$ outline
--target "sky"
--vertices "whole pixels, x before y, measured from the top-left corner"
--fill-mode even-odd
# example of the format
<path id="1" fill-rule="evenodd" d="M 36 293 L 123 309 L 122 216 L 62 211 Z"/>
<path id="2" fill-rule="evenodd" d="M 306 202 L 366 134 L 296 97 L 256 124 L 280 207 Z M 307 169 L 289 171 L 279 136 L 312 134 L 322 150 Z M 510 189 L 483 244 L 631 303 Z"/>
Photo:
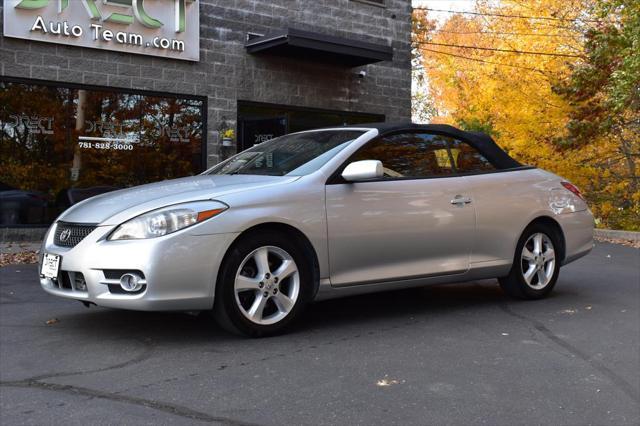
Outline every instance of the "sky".
<path id="1" fill-rule="evenodd" d="M 427 7 L 431 9 L 437 9 L 459 11 L 473 11 L 476 1 L 474 0 L 412 0 L 413 7 Z M 436 18 L 440 23 L 447 19 L 452 14 L 448 13 L 436 12 L 431 12 L 430 17 Z"/>
<path id="2" fill-rule="evenodd" d="M 456 11 L 462 12 L 473 11 L 476 3 L 476 0 L 412 0 L 412 7 L 426 7 L 430 9 L 436 9 Z M 427 94 L 428 89 L 426 84 L 419 84 L 416 73 L 414 74 L 412 80 L 412 91 L 415 96 L 417 93 Z M 452 14 L 443 12 L 430 12 L 429 17 L 438 21 L 439 25 L 443 24 L 445 20 L 449 18 Z M 429 122 L 420 113 L 416 111 L 412 118 L 414 122 Z M 419 102 L 415 100 L 413 102 Z"/>

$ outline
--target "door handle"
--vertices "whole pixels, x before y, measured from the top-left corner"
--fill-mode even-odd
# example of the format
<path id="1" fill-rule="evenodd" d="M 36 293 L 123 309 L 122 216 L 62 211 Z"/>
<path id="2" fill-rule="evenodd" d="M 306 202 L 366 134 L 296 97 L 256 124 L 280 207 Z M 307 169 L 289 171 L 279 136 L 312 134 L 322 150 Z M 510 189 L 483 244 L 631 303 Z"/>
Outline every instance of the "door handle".
<path id="1" fill-rule="evenodd" d="M 469 197 L 465 197 L 461 195 L 456 195 L 451 201 L 452 206 L 453 205 L 457 205 L 462 206 L 466 204 L 470 204 L 473 200 Z"/>

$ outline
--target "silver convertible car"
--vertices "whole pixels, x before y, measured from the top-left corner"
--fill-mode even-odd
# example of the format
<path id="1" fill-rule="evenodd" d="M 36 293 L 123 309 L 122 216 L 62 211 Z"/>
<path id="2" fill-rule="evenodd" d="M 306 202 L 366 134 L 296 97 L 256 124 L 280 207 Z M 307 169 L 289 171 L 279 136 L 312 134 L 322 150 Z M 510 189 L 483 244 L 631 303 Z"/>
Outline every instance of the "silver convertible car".
<path id="1" fill-rule="evenodd" d="M 59 216 L 47 234 L 41 250 L 40 281 L 43 289 L 54 295 L 106 307 L 139 310 L 212 310 L 219 323 L 229 330 L 253 336 L 277 334 L 298 317 L 308 303 L 317 300 L 378 291 L 491 278 L 497 278 L 505 292 L 517 298 L 538 299 L 549 294 L 557 280 L 560 267 L 587 254 L 593 248 L 593 217 L 577 188 L 559 176 L 530 166 L 523 166 L 503 152 L 488 135 L 461 131 L 446 125 L 377 124 L 316 130 L 291 134 L 265 142 L 236 155 L 197 176 L 165 181 L 99 195 L 77 204 Z"/>

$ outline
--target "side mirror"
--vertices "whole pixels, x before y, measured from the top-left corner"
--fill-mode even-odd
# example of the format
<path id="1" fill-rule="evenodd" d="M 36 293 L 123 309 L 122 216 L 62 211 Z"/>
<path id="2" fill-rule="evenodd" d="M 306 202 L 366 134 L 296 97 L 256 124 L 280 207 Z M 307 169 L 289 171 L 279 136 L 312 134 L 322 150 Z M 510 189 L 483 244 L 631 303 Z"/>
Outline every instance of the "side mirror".
<path id="1" fill-rule="evenodd" d="M 383 177 L 383 166 L 381 161 L 377 160 L 363 160 L 350 163 L 344 170 L 342 173 L 342 177 L 349 182 L 353 182 L 369 180 Z"/>

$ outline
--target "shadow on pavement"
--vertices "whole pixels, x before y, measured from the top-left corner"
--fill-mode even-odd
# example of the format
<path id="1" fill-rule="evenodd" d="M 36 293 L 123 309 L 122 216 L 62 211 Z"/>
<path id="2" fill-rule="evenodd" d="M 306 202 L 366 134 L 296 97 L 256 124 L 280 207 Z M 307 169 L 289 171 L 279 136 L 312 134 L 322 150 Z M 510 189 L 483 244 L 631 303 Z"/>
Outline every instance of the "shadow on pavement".
<path id="1" fill-rule="evenodd" d="M 375 329 L 382 323 L 404 321 L 417 317 L 428 320 L 446 321 L 448 317 L 463 311 L 496 309 L 505 304 L 545 303 L 544 299 L 537 302 L 514 301 L 503 294 L 495 280 L 487 280 L 480 282 L 442 285 L 348 297 L 311 304 L 305 313 L 290 329 L 288 334 L 301 335 L 350 326 Z M 218 327 L 210 313 L 192 313 L 140 312 L 91 307 L 87 309 L 74 309 L 59 317 L 67 333 L 78 334 L 78 338 L 134 338 L 146 337 L 158 343 L 198 344 L 239 339 Z M 569 298 L 574 296 L 571 291 L 559 288 L 547 300 Z"/>

